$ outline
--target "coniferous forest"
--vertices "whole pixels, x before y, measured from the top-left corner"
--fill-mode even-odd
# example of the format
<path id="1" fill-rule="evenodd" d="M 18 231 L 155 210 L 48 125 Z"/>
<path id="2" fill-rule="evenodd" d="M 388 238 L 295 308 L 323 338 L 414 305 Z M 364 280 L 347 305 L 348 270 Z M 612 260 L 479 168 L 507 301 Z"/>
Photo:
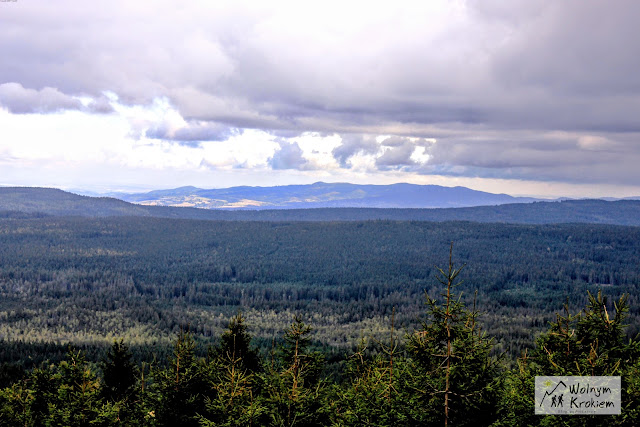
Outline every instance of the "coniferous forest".
<path id="1" fill-rule="evenodd" d="M 584 224 L 525 225 L 463 222 L 358 221 L 350 222 L 232 222 L 122 217 L 118 218 L 36 217 L 6 217 L 0 223 L 0 425 L 52 426 L 124 425 L 194 426 L 433 425 L 639 425 L 640 393 L 639 287 L 640 227 Z M 533 383 L 536 375 L 621 375 L 623 388 L 621 416 L 534 416 Z"/>

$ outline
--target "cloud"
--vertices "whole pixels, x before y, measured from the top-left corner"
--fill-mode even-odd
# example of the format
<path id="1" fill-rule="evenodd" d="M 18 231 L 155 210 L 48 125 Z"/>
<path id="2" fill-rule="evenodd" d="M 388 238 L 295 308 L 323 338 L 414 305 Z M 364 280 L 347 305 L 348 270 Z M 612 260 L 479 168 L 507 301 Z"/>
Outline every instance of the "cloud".
<path id="1" fill-rule="evenodd" d="M 282 142 L 279 148 L 268 161 L 268 163 L 272 169 L 277 170 L 293 169 L 302 170 L 308 169 L 310 166 L 308 160 L 303 157 L 303 152 L 297 142 L 290 143 Z"/>
<path id="2" fill-rule="evenodd" d="M 582 136 L 578 137 L 577 144 L 578 147 L 584 150 L 593 151 L 608 151 L 615 150 L 617 146 L 617 143 L 607 138 L 601 136 L 587 135 Z"/>
<path id="3" fill-rule="evenodd" d="M 391 148 L 386 149 L 382 155 L 376 159 L 376 166 L 382 169 L 397 168 L 407 166 L 412 166 L 416 164 L 416 161 L 411 158 L 411 157 L 415 150 L 415 145 L 409 141 L 405 141 L 402 145 L 398 145 Z"/>
<path id="4" fill-rule="evenodd" d="M 189 123 L 185 126 L 174 128 L 167 122 L 163 122 L 152 127 L 146 130 L 145 135 L 147 138 L 169 140 L 190 143 L 206 141 L 227 141 L 231 136 L 241 134 L 241 130 L 217 123 L 196 121 Z"/>
<path id="5" fill-rule="evenodd" d="M 63 110 L 74 109 L 78 110 L 83 108 L 81 101 L 75 98 L 66 95 L 54 88 L 49 87 L 45 87 L 39 91 L 25 88 L 19 83 L 5 83 L 0 85 L 0 104 L 7 108 L 10 112 L 18 114 L 37 113 L 50 113 Z"/>
<path id="6" fill-rule="evenodd" d="M 97 98 L 105 89 L 117 92 L 125 103 L 147 104 L 157 97 L 168 97 L 186 119 L 225 122 L 234 126 L 303 131 L 347 131 L 352 125 L 403 124 L 406 130 L 413 124 L 483 123 L 493 127 L 551 128 L 568 130 L 585 129 L 638 128 L 637 112 L 640 77 L 634 72 L 640 65 L 640 44 L 637 40 L 634 10 L 640 13 L 640 4 L 625 0 L 613 6 L 599 1 L 535 2 L 456 2 L 440 1 L 366 5 L 357 2 L 347 5 L 332 2 L 313 5 L 271 3 L 258 7 L 241 2 L 219 2 L 205 7 L 198 2 L 183 4 L 179 12 L 171 13 L 174 3 L 164 1 L 132 7 L 128 1 L 114 0 L 98 10 L 70 0 L 61 0 L 54 5 L 32 4 L 5 10 L 0 20 L 0 54 L 10 62 L 0 70 L 0 81 L 18 81 L 27 87 L 55 87 L 63 93 L 85 93 Z"/>
<path id="7" fill-rule="evenodd" d="M 427 149 L 434 141 L 430 139 L 400 136 L 394 136 L 380 137 L 375 135 L 361 134 L 347 134 L 341 136 L 341 144 L 332 150 L 332 155 L 342 168 L 353 168 L 353 159 L 357 156 L 369 156 L 373 158 L 373 166 L 380 170 L 408 170 L 412 167 L 420 165 L 428 160 Z"/>
<path id="8" fill-rule="evenodd" d="M 640 3 L 628 0 L 613 3 L 594 0 L 543 1 L 447 1 L 376 3 L 327 1 L 315 4 L 268 2 L 258 5 L 241 1 L 185 2 L 178 9 L 173 1 L 159 0 L 152 4 L 113 0 L 97 8 L 86 2 L 63 0 L 52 2 L 22 2 L 17 7 L 3 8 L 0 18 L 0 104 L 14 114 L 48 113 L 71 109 L 89 113 L 111 113 L 116 103 L 103 95 L 106 91 L 118 94 L 118 103 L 142 111 L 159 99 L 167 100 L 181 120 L 165 122 L 161 118 L 144 116 L 146 110 L 130 120 L 131 134 L 195 145 L 202 141 L 223 141 L 234 136 L 237 129 L 260 129 L 285 141 L 270 158 L 274 169 L 310 168 L 311 150 L 294 140 L 305 133 L 341 134 L 343 143 L 328 150 L 344 172 L 366 163 L 366 171 L 412 172 L 568 181 L 576 182 L 581 174 L 609 183 L 640 182 L 640 171 L 629 162 L 638 160 L 640 133 L 640 41 L 635 17 L 640 14 Z M 436 144 L 418 142 L 418 138 L 437 139 Z"/>
<path id="9" fill-rule="evenodd" d="M 467 136 L 456 135 L 449 138 L 441 138 L 435 143 L 426 146 L 425 152 L 429 157 L 425 163 L 412 169 L 425 174 L 437 174 L 449 176 L 462 176 L 547 181 L 604 183 L 623 185 L 633 180 L 633 176 L 638 174 L 634 170 L 634 163 L 640 162 L 640 134 L 632 133 L 620 133 L 606 137 L 600 135 L 584 134 L 573 132 L 556 132 L 534 133 L 519 131 L 510 131 L 479 138 L 471 133 Z"/>
<path id="10" fill-rule="evenodd" d="M 0 106 L 6 107 L 11 113 L 18 114 L 32 114 L 53 113 L 68 110 L 78 110 L 102 114 L 114 112 L 109 100 L 105 96 L 101 96 L 95 99 L 89 98 L 84 103 L 81 98 L 67 95 L 52 87 L 45 87 L 40 90 L 25 88 L 19 83 L 8 83 L 0 84 Z"/>
<path id="11" fill-rule="evenodd" d="M 411 138 L 394 136 L 384 139 L 380 145 L 385 148 L 383 154 L 376 159 L 376 165 L 379 169 L 384 170 L 396 169 L 403 170 L 411 170 L 415 167 L 427 163 L 431 157 L 428 153 L 434 141 L 421 138 Z"/>
<path id="12" fill-rule="evenodd" d="M 91 99 L 85 107 L 86 110 L 92 113 L 105 114 L 111 113 L 115 111 L 113 107 L 109 98 L 103 95 L 95 99 Z"/>
<path id="13" fill-rule="evenodd" d="M 205 7 L 197 2 L 182 5 L 179 13 L 167 13 L 175 4 L 166 1 L 133 7 L 123 0 L 114 0 L 99 10 L 68 0 L 61 0 L 54 5 L 27 4 L 4 11 L 0 21 L 0 55 L 11 59 L 0 71 L 0 81 L 18 81 L 26 87 L 54 87 L 63 93 L 99 96 L 105 89 L 118 93 L 124 103 L 148 104 L 157 97 L 167 97 L 186 119 L 221 122 L 237 127 L 250 127 L 274 130 L 344 132 L 354 131 L 354 126 L 371 127 L 386 124 L 409 134 L 416 125 L 435 124 L 446 129 L 456 124 L 481 124 L 494 128 L 597 130 L 640 129 L 635 112 L 640 106 L 640 76 L 634 72 L 640 65 L 640 51 L 633 11 L 640 11 L 638 3 L 625 0 L 613 6 L 599 1 L 535 2 L 458 2 L 438 1 L 405 3 L 403 7 L 382 3 L 374 5 L 326 3 L 310 6 L 272 3 L 258 7 L 240 2 L 221 2 Z"/>
<path id="14" fill-rule="evenodd" d="M 350 158 L 357 154 L 374 154 L 378 152 L 380 148 L 380 144 L 376 141 L 375 137 L 371 135 L 353 134 L 341 135 L 342 144 L 332 150 L 333 157 L 337 160 L 341 167 L 348 167 Z"/>

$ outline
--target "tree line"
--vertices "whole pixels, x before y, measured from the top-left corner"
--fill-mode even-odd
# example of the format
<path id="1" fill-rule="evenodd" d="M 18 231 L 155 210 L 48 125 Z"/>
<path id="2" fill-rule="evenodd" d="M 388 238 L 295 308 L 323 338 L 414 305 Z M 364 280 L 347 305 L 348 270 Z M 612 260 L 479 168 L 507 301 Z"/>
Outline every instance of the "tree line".
<path id="1" fill-rule="evenodd" d="M 630 311 L 628 296 L 621 296 L 613 304 L 600 292 L 588 295 L 586 307 L 575 315 L 566 307 L 536 340 L 531 351 L 522 353 L 515 366 L 507 367 L 501 354 L 494 354 L 495 340 L 483 330 L 476 296 L 468 306 L 459 297 L 461 267 L 454 266 L 450 256 L 447 268 L 437 269 L 438 292 L 426 295 L 426 312 L 420 325 L 405 335 L 403 341 L 395 325 L 395 309 L 391 312 L 389 334 L 383 339 L 364 340 L 343 362 L 344 372 L 340 381 L 329 379 L 323 369 L 327 357 L 312 348 L 310 325 L 297 315 L 265 356 L 260 356 L 241 313 L 233 317 L 216 345 L 210 346 L 205 355 L 198 355 L 193 335 L 183 329 L 173 343 L 173 351 L 162 364 L 157 359 L 134 364 L 129 346 L 117 339 L 97 367 L 88 363 L 82 351 L 70 349 L 65 359 L 56 364 L 43 363 L 0 391 L 0 425 L 101 426 L 361 426 L 434 425 L 457 426 L 637 425 L 640 421 L 640 340 L 627 338 L 624 327 Z M 621 375 L 623 388 L 621 416 L 534 416 L 533 386 L 535 375 Z"/>

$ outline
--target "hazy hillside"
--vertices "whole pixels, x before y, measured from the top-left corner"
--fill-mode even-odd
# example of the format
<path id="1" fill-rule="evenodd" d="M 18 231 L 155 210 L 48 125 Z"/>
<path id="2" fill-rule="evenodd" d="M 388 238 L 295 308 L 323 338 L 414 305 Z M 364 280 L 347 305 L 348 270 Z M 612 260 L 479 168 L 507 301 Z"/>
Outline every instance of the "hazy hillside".
<path id="1" fill-rule="evenodd" d="M 393 208 L 433 208 L 464 207 L 513 203 L 528 203 L 537 199 L 513 197 L 505 194 L 495 194 L 473 190 L 463 187 L 445 187 L 434 185 L 395 184 L 391 185 L 360 185 L 345 183 L 328 183 L 318 182 L 310 185 L 293 185 L 269 187 L 250 187 L 246 186 L 221 189 L 202 189 L 194 187 L 183 187 L 175 189 L 154 191 L 140 194 L 118 194 L 113 196 L 123 200 L 146 205 L 165 206 L 195 207 L 213 209 L 274 209 L 344 207 Z"/>
<path id="2" fill-rule="evenodd" d="M 133 216 L 209 220 L 266 221 L 347 221 L 372 220 L 451 221 L 496 222 L 535 224 L 570 223 L 590 223 L 640 226 L 640 201 L 632 200 L 611 201 L 597 200 L 572 200 L 557 202 L 520 203 L 462 208 L 435 209 L 333 208 L 262 210 L 217 210 L 180 207 L 146 206 L 133 204 L 112 198 L 81 196 L 55 189 L 22 188 L 0 188 L 0 218 L 21 218 L 39 216 L 81 216 L 88 217 Z"/>
<path id="3" fill-rule="evenodd" d="M 115 216 L 149 216 L 147 209 L 117 199 L 104 197 L 90 197 L 77 195 L 57 189 L 49 188 L 21 187 L 0 187 L 0 211 L 32 214 L 36 213 L 57 216 L 87 216 L 92 217 Z M 5 212 L 5 216 L 11 216 Z"/>

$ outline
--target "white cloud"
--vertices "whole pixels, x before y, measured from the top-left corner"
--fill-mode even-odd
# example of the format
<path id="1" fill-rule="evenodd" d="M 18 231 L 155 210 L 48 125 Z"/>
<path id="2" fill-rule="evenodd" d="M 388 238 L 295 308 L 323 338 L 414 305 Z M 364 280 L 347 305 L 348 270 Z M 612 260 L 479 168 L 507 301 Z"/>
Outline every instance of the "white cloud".
<path id="1" fill-rule="evenodd" d="M 640 179 L 640 121 L 636 113 L 640 108 L 640 39 L 635 18 L 640 7 L 636 2 L 624 0 L 614 5 L 593 0 L 557 2 L 436 0 L 425 2 L 253 2 L 235 1 L 145 2 L 111 1 L 100 6 L 74 0 L 50 2 L 19 2 L 2 10 L 0 17 L 0 159 L 18 178 L 20 167 L 40 162 L 71 176 L 71 170 L 104 171 L 113 168 L 112 178 L 127 171 L 162 171 L 184 177 L 237 176 L 239 181 L 269 173 L 273 182 L 320 179 L 420 181 L 436 175 L 452 182 L 467 177 L 486 184 L 489 180 L 538 181 L 545 192 L 549 182 L 573 184 L 589 179 L 591 188 L 633 188 Z M 82 184 L 94 177 L 75 175 Z"/>

